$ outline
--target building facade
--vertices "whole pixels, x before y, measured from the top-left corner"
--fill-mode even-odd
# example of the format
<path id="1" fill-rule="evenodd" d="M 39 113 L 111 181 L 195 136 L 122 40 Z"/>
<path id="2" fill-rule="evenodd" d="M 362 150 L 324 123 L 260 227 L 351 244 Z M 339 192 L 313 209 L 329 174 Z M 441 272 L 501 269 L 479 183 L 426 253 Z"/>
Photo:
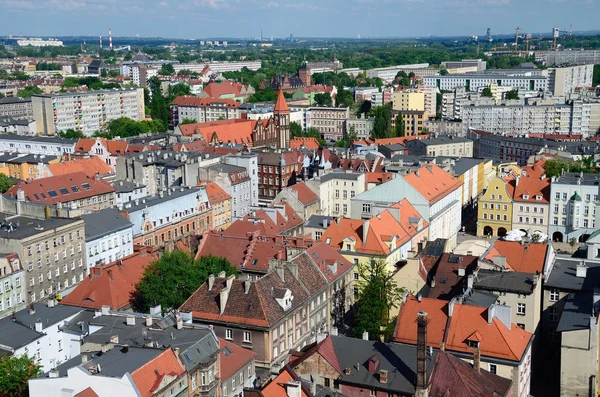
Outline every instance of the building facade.
<path id="1" fill-rule="evenodd" d="M 321 107 L 312 107 L 307 111 L 306 118 L 306 128 L 316 128 L 320 133 L 323 139 L 334 142 L 343 138 L 346 132 L 345 128 L 346 122 L 345 120 L 349 118 L 349 108 Z"/>
<path id="2" fill-rule="evenodd" d="M 109 208 L 100 211 L 85 215 L 82 217 L 86 224 L 85 235 L 87 272 L 89 273 L 89 268 L 101 264 L 108 264 L 129 255 L 133 254 L 133 224 L 130 222 L 115 209 Z"/>

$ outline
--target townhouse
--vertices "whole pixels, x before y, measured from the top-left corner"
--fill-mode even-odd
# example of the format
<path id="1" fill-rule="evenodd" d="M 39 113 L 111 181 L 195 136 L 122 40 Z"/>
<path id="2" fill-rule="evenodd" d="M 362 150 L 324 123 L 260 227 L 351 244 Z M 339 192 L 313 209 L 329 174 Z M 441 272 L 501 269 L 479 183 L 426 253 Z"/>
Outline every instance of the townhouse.
<path id="1" fill-rule="evenodd" d="M 441 136 L 430 137 L 423 139 L 419 139 L 407 140 L 405 144 L 408 149 L 409 154 L 426 155 L 434 157 L 439 156 L 466 157 L 468 158 L 473 157 L 473 141 L 469 139 L 458 137 L 451 135 L 439 135 Z"/>
<path id="2" fill-rule="evenodd" d="M 146 186 L 137 181 L 119 180 L 115 180 L 112 184 L 115 189 L 115 205 L 118 207 L 122 206 L 124 203 L 128 202 L 148 196 L 149 194 Z"/>
<path id="3" fill-rule="evenodd" d="M 64 154 L 73 154 L 77 140 L 56 137 L 38 136 L 22 136 L 10 134 L 2 134 L 0 137 L 0 151 L 7 152 L 27 154 L 50 155 L 61 156 Z"/>
<path id="4" fill-rule="evenodd" d="M 49 169 L 50 164 L 58 162 L 61 159 L 57 156 L 52 156 L 32 154 L 21 154 L 7 153 L 5 154 L 0 154 L 0 173 L 1 173 L 15 179 L 25 180 L 44 178 L 52 175 Z"/>
<path id="5" fill-rule="evenodd" d="M 519 229 L 527 232 L 529 236 L 536 232 L 544 235 L 548 234 L 548 222 L 550 211 L 550 179 L 543 176 L 540 178 L 520 176 L 509 182 L 511 186 L 513 203 L 512 207 L 513 211 L 512 216 L 512 229 Z"/>
<path id="6" fill-rule="evenodd" d="M 154 247 L 172 247 L 179 240 L 187 241 L 190 236 L 199 234 L 204 230 L 210 228 L 212 224 L 212 211 L 205 189 L 193 187 L 172 189 L 155 196 L 151 196 L 130 202 L 125 204 L 122 211 L 133 225 L 133 241 L 135 246 L 139 244 Z"/>
<path id="7" fill-rule="evenodd" d="M 495 177 L 489 181 L 488 188 L 479 199 L 478 204 L 477 231 L 477 236 L 505 236 L 512 228 L 513 202 L 512 197 L 513 191 L 507 181 L 511 179 L 513 175 L 502 177 Z"/>
<path id="8" fill-rule="evenodd" d="M 233 99 L 209 98 L 202 98 L 190 96 L 179 96 L 172 101 L 170 107 L 170 114 L 171 114 L 169 126 L 174 127 L 178 125 L 185 120 L 193 120 L 197 123 L 210 122 L 219 120 L 236 119 L 241 118 L 240 102 Z"/>
<path id="9" fill-rule="evenodd" d="M 434 164 L 430 163 L 404 176 L 395 178 L 354 197 L 351 201 L 352 207 L 352 219 L 358 219 L 369 215 L 376 206 L 395 203 L 403 199 L 407 199 L 429 225 L 428 232 L 428 240 L 433 241 L 439 238 L 449 239 L 451 247 L 455 245 L 456 235 L 460 228 L 461 222 L 462 182 Z"/>
<path id="10" fill-rule="evenodd" d="M 330 172 L 315 179 L 315 184 L 318 183 L 318 189 L 320 201 L 321 215 L 327 216 L 344 217 L 351 217 L 351 199 L 367 190 L 366 177 L 364 173 L 356 173 Z"/>
<path id="11" fill-rule="evenodd" d="M 303 182 L 299 182 L 291 186 L 282 189 L 274 199 L 274 203 L 286 203 L 290 205 L 293 210 L 301 216 L 302 220 L 307 220 L 312 215 L 320 213 L 320 201 L 318 196 Z"/>
<path id="12" fill-rule="evenodd" d="M 6 317 L 13 312 L 23 310 L 26 306 L 25 297 L 26 293 L 25 274 L 22 264 L 17 254 L 9 254 L 5 253 L 0 255 L 0 318 Z"/>
<path id="13" fill-rule="evenodd" d="M 258 193 L 259 201 L 266 202 L 273 200 L 283 187 L 290 186 L 297 182 L 304 174 L 303 163 L 304 157 L 300 149 L 280 152 L 259 152 L 258 157 Z"/>
<path id="14" fill-rule="evenodd" d="M 225 230 L 231 225 L 232 217 L 232 207 L 231 205 L 232 197 L 228 194 L 215 182 L 206 182 L 202 181 L 198 184 L 206 189 L 206 191 L 208 200 L 212 210 L 213 219 L 211 228 L 215 230 Z"/>
<path id="15" fill-rule="evenodd" d="M 85 154 L 92 156 L 99 157 L 115 171 L 117 157 L 127 154 L 128 145 L 127 141 L 109 140 L 97 137 L 98 138 L 79 138 L 75 147 L 75 152 L 78 154 Z"/>
<path id="16" fill-rule="evenodd" d="M 239 166 L 222 163 L 218 163 L 207 167 L 203 167 L 199 169 L 199 178 L 215 182 L 220 187 L 231 197 L 231 218 L 236 219 L 241 218 L 248 214 L 252 205 L 251 180 L 247 169 L 243 167 Z"/>
<path id="17" fill-rule="evenodd" d="M 306 118 L 306 128 L 316 128 L 320 133 L 322 138 L 331 142 L 337 141 L 343 138 L 346 133 L 345 126 L 345 122 L 349 117 L 349 107 L 312 107 L 307 111 Z"/>

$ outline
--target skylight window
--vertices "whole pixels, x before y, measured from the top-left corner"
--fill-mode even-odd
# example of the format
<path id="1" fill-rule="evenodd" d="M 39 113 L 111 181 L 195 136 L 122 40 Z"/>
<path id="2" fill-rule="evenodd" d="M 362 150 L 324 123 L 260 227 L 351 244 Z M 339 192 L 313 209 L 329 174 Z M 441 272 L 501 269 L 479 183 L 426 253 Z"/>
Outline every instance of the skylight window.
<path id="1" fill-rule="evenodd" d="M 87 183 L 83 183 L 82 186 L 85 190 L 90 190 L 92 189 L 90 185 Z"/>
<path id="2" fill-rule="evenodd" d="M 48 192 L 49 196 L 53 198 L 56 197 L 58 197 L 58 194 L 55 192 L 57 191 L 51 190 L 49 191 Z"/>
<path id="3" fill-rule="evenodd" d="M 80 190 L 78 186 L 71 186 L 71 190 L 75 193 L 81 192 L 80 191 Z"/>
<path id="4" fill-rule="evenodd" d="M 68 189 L 66 188 L 60 188 L 59 190 L 61 194 L 66 195 L 70 194 L 69 193 Z"/>

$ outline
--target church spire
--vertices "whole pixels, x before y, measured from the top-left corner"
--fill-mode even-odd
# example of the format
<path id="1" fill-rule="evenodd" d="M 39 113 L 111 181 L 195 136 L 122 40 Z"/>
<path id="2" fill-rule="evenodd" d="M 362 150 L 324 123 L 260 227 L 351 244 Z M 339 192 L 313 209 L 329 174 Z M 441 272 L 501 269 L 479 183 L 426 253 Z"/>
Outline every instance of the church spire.
<path id="1" fill-rule="evenodd" d="M 289 109 L 282 90 L 279 90 L 278 97 L 275 105 L 274 112 L 289 112 Z"/>

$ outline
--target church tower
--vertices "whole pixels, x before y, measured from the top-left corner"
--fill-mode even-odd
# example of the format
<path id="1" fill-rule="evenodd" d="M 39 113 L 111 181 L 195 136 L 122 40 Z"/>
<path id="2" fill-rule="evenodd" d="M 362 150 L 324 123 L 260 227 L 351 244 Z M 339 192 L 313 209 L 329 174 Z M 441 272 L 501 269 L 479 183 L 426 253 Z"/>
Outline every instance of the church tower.
<path id="1" fill-rule="evenodd" d="M 298 75 L 299 77 L 302 81 L 305 87 L 311 87 L 312 85 L 311 70 L 310 70 L 306 61 L 304 61 L 298 71 Z"/>
<path id="2" fill-rule="evenodd" d="M 277 147 L 281 149 L 285 149 L 289 148 L 290 134 L 290 112 L 282 90 L 279 90 L 278 97 L 275 106 L 273 115 L 275 123 L 277 139 L 278 138 Z"/>

